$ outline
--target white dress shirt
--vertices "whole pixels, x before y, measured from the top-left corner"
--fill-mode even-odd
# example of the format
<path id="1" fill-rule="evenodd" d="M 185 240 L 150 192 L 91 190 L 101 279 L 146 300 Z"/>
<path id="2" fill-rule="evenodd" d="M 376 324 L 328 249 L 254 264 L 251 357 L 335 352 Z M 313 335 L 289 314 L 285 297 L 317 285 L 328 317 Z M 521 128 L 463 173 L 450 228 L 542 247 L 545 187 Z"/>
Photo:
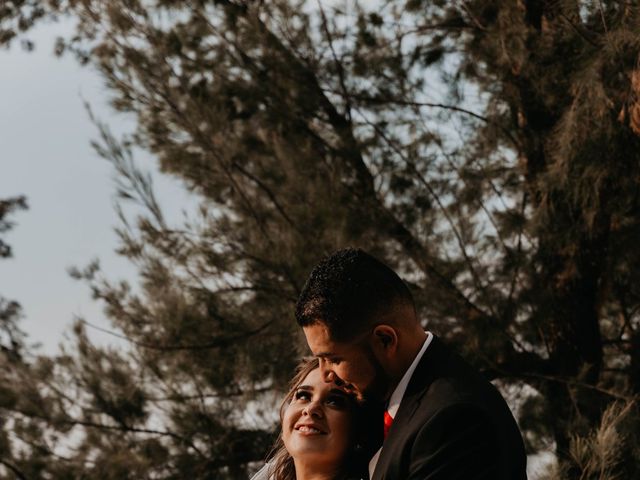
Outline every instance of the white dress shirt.
<path id="1" fill-rule="evenodd" d="M 393 419 L 396 415 L 407 388 L 409 382 L 417 366 L 431 342 L 433 338 L 433 333 L 426 331 L 427 336 L 420 350 L 396 387 L 391 396 L 387 407 L 387 411 Z M 371 459 L 369 463 L 369 478 L 372 478 L 383 447 L 381 447 Z"/>

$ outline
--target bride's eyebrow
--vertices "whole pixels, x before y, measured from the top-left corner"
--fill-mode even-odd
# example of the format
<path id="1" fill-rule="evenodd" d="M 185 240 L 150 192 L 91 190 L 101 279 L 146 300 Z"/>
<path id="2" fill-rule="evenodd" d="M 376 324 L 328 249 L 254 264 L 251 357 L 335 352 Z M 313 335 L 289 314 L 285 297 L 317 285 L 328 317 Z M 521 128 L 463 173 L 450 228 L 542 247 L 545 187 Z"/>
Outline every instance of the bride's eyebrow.
<path id="1" fill-rule="evenodd" d="M 296 392 L 298 390 L 305 390 L 312 391 L 313 389 L 313 387 L 308 385 L 301 385 L 296 388 Z"/>

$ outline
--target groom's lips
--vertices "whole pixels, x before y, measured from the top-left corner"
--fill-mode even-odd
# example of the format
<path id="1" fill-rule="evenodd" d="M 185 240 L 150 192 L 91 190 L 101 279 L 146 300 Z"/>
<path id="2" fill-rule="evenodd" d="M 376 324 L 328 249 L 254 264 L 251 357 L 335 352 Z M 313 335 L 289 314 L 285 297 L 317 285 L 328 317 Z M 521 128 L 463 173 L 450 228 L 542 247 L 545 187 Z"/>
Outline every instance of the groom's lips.
<path id="1" fill-rule="evenodd" d="M 342 384 L 340 386 L 341 389 L 349 393 L 355 393 L 358 391 L 356 387 L 352 384 L 348 384 L 344 382 L 342 382 Z"/>
<path id="2" fill-rule="evenodd" d="M 357 390 L 354 386 L 353 384 L 348 384 L 344 381 L 338 377 L 336 377 L 332 380 L 334 384 L 339 387 L 343 390 L 350 393 L 355 393 Z"/>

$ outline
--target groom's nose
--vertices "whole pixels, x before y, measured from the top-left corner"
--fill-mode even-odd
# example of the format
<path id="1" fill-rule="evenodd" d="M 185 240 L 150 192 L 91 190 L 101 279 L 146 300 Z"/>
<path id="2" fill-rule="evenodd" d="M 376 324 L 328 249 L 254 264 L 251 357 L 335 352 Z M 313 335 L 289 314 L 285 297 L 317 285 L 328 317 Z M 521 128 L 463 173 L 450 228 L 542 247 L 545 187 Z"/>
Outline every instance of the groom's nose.
<path id="1" fill-rule="evenodd" d="M 326 369 L 322 371 L 324 381 L 328 383 L 334 382 L 337 386 L 341 386 L 345 383 L 335 374 L 334 370 Z"/>
<path id="2" fill-rule="evenodd" d="M 319 366 L 323 380 L 328 383 L 336 383 L 336 385 L 341 385 L 342 381 L 337 376 L 328 366 L 326 361 L 324 359 L 320 358 Z"/>
<path id="3" fill-rule="evenodd" d="M 334 372 L 330 372 L 330 381 L 334 383 L 338 386 L 340 387 L 344 385 L 344 381 L 337 376 Z"/>

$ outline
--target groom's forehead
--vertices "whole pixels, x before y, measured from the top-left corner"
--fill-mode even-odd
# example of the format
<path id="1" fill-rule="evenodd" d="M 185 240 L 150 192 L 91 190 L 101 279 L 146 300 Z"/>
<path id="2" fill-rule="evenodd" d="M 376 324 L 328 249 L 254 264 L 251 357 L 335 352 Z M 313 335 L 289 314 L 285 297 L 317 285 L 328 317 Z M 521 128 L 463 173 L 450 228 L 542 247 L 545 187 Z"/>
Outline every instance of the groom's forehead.
<path id="1" fill-rule="evenodd" d="M 353 333 L 344 339 L 342 337 L 338 338 L 332 332 L 329 326 L 321 321 L 302 327 L 308 344 L 315 344 L 330 345 L 334 348 L 347 349 L 361 345 L 371 333 L 371 328 L 365 328 Z"/>
<path id="2" fill-rule="evenodd" d="M 307 338 L 312 337 L 319 340 L 321 339 L 326 341 L 331 338 L 329 327 L 325 323 L 321 321 L 317 321 L 309 325 L 304 326 L 303 330 Z"/>
<path id="3" fill-rule="evenodd" d="M 319 323 L 315 323 L 311 325 L 303 327 L 303 330 L 309 347 L 314 351 L 314 355 L 318 356 L 318 353 L 321 352 L 327 353 L 324 351 L 332 349 L 333 343 L 330 336 L 329 331 L 326 325 Z M 315 350 L 318 350 L 317 354 Z"/>
<path id="4" fill-rule="evenodd" d="M 334 356 L 342 351 L 349 349 L 350 345 L 334 341 L 331 337 L 328 327 L 321 323 L 317 323 L 303 327 L 304 332 L 308 345 L 315 357 L 322 358 Z"/>

